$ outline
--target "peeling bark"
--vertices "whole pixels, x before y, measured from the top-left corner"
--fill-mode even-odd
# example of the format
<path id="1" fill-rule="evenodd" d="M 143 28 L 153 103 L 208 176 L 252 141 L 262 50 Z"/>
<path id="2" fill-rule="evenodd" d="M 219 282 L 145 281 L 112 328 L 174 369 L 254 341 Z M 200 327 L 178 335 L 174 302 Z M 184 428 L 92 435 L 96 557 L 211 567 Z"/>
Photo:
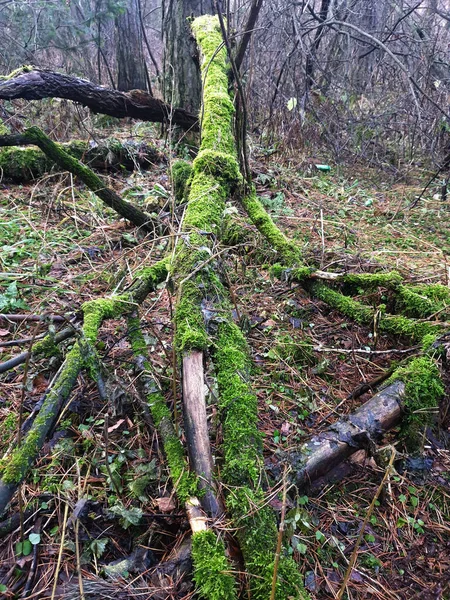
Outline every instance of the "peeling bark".
<path id="1" fill-rule="evenodd" d="M 403 413 L 402 403 L 405 392 L 405 384 L 400 381 L 396 381 L 376 394 L 367 402 L 347 417 L 339 420 L 322 433 L 315 436 L 301 447 L 299 452 L 289 454 L 286 458 L 287 463 L 291 466 L 293 471 L 292 478 L 301 491 L 311 482 L 325 475 L 340 463 L 360 449 L 369 449 L 382 438 L 383 434 L 399 424 Z"/>

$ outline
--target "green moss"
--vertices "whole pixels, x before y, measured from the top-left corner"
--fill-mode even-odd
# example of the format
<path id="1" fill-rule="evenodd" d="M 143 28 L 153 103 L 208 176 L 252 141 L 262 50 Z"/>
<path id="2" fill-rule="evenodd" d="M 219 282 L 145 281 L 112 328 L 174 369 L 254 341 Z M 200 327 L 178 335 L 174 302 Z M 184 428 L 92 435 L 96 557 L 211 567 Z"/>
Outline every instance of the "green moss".
<path id="1" fill-rule="evenodd" d="M 179 161 L 174 162 L 171 169 L 171 178 L 176 204 L 181 204 L 184 198 L 187 186 L 187 184 L 192 172 L 192 165 L 186 161 L 182 160 L 177 160 Z"/>
<path id="2" fill-rule="evenodd" d="M 25 148 L 11 147 L 0 150 L 0 168 L 3 173 L 3 177 L 15 181 L 24 181 L 38 177 L 51 170 L 55 163 L 49 159 L 39 150 L 35 148 Z"/>
<path id="3" fill-rule="evenodd" d="M 267 504 L 264 494 L 261 490 L 255 490 L 248 487 L 241 487 L 231 491 L 227 498 L 227 506 L 232 514 L 234 523 L 237 529 L 237 535 L 248 571 L 253 575 L 250 580 L 251 597 L 255 600 L 267 600 L 270 596 L 271 592 L 276 549 L 277 527 L 275 516 L 271 508 Z M 294 560 L 286 554 L 281 554 L 279 563 L 275 598 L 276 600 L 307 599 L 309 596 L 303 587 L 302 577 Z"/>
<path id="4" fill-rule="evenodd" d="M 228 91 L 228 75 L 227 54 L 223 42 L 218 19 L 205 15 L 194 20 L 192 24 L 192 29 L 201 52 L 201 64 L 202 76 L 204 80 L 201 130 L 202 134 L 201 145 L 202 150 L 206 149 L 219 151 L 234 157 L 236 156 L 234 137 L 232 127 L 234 112 L 234 107 Z"/>
<path id="5" fill-rule="evenodd" d="M 397 290 L 396 306 L 407 316 L 425 318 L 443 310 L 446 306 L 446 303 L 441 300 L 435 299 L 421 293 L 421 289 L 410 286 L 400 285 Z"/>
<path id="6" fill-rule="evenodd" d="M 387 382 L 387 384 L 400 379 L 405 385 L 404 407 L 406 414 L 402 421 L 401 434 L 409 450 L 414 451 L 421 447 L 425 427 L 432 423 L 432 411 L 437 409 L 445 390 L 436 361 L 431 356 L 422 356 L 412 359 L 405 365 L 398 368 Z"/>
<path id="7" fill-rule="evenodd" d="M 138 317 L 128 317 L 128 333 L 134 355 L 143 359 L 142 365 L 145 371 L 143 377 L 148 404 L 153 420 L 161 435 L 171 477 L 180 503 L 184 504 L 190 496 L 198 494 L 198 480 L 189 470 L 184 449 L 173 425 L 171 413 L 162 394 L 155 383 L 147 374 L 151 372 L 151 366 L 147 359 L 148 350 L 140 326 Z"/>
<path id="8" fill-rule="evenodd" d="M 402 282 L 402 277 L 398 272 L 394 271 L 390 272 L 370 273 L 356 273 L 346 274 L 342 277 L 342 281 L 349 286 L 366 289 L 370 289 L 378 287 L 397 288 Z"/>
<path id="9" fill-rule="evenodd" d="M 423 337 L 423 338 L 421 342 L 423 353 L 427 353 L 433 350 L 433 346 L 437 341 L 439 337 L 438 335 L 432 334 L 428 334 Z"/>
<path id="10" fill-rule="evenodd" d="M 256 485 L 260 475 L 260 462 L 262 447 L 261 436 L 257 427 L 257 398 L 250 388 L 248 379 L 250 366 L 247 344 L 242 333 L 234 323 L 226 321 L 219 324 L 217 347 L 214 356 L 220 393 L 219 404 L 224 431 L 224 442 L 223 446 L 224 458 L 223 478 L 229 485 Z"/>
<path id="11" fill-rule="evenodd" d="M 53 356 L 57 356 L 60 352 L 58 347 L 55 343 L 54 336 L 50 335 L 46 335 L 42 340 L 38 340 L 33 346 L 33 356 L 43 356 L 49 358 Z"/>
<path id="12" fill-rule="evenodd" d="M 46 437 L 56 418 L 59 406 L 67 399 L 75 383 L 82 365 L 83 361 L 79 345 L 75 344 L 67 356 L 59 376 L 51 390 L 47 395 L 41 408 L 30 430 L 22 442 L 5 460 L 0 462 L 0 470 L 2 482 L 6 484 L 18 484 L 23 480 L 30 466 L 42 448 Z"/>
<path id="13" fill-rule="evenodd" d="M 263 491 L 259 489 L 262 465 L 262 440 L 258 430 L 257 411 L 257 399 L 250 386 L 249 379 L 250 363 L 246 341 L 242 333 L 234 323 L 224 320 L 219 324 L 217 347 L 214 354 L 219 390 L 219 406 L 223 428 L 223 442 L 224 464 L 222 471 L 222 477 L 229 491 L 226 499 L 228 511 L 230 511 L 244 557 L 247 569 L 251 575 L 250 586 L 254 600 L 265 600 L 270 596 L 273 574 L 277 535 L 277 529 L 275 516 L 271 508 L 267 506 Z M 276 598 L 280 600 L 290 598 L 307 598 L 303 590 L 301 577 L 293 560 L 285 555 L 280 559 Z"/>
<path id="14" fill-rule="evenodd" d="M 194 161 L 194 168 L 197 172 L 201 172 L 207 175 L 211 175 L 223 185 L 224 184 L 231 187 L 235 187 L 242 182 L 242 178 L 237 160 L 232 155 L 217 151 L 208 149 L 203 149 L 198 155 Z"/>
<path id="15" fill-rule="evenodd" d="M 127 305 L 124 301 L 123 297 L 115 297 L 117 298 L 103 299 L 98 299 L 90 301 L 84 303 L 82 307 L 84 318 L 83 332 L 85 337 L 91 344 L 95 344 L 97 341 L 98 329 L 103 320 L 105 319 L 118 317 L 126 311 Z"/>
<path id="16" fill-rule="evenodd" d="M 302 263 L 301 253 L 296 243 L 286 237 L 275 224 L 272 219 L 256 196 L 256 191 L 253 189 L 251 193 L 242 197 L 242 203 L 249 217 L 253 223 L 269 243 L 272 248 L 276 251 L 281 262 L 290 268 L 299 267 Z M 313 270 L 305 268 L 305 273 L 311 274 Z"/>
<path id="17" fill-rule="evenodd" d="M 272 276 L 282 280 L 290 280 L 298 282 L 304 282 L 308 280 L 311 276 L 315 269 L 310 267 L 305 266 L 297 268 L 288 268 L 278 263 L 275 264 L 270 267 L 270 272 Z"/>
<path id="18" fill-rule="evenodd" d="M 21 75 L 25 73 L 30 72 L 35 70 L 35 67 L 31 65 L 24 65 L 20 67 L 12 71 L 12 72 L 5 76 L 0 76 L 0 81 L 4 81 L 12 79 Z"/>
<path id="19" fill-rule="evenodd" d="M 229 568 L 225 553 L 225 547 L 222 541 L 218 539 L 214 533 L 210 530 L 203 531 L 194 533 L 192 537 L 192 556 L 194 567 L 194 580 L 197 585 L 200 596 L 213 600 L 232 600 L 237 597 L 234 579 L 229 572 Z"/>
<path id="20" fill-rule="evenodd" d="M 307 287 L 312 294 L 333 308 L 340 311 L 344 315 L 363 325 L 371 325 L 376 311 L 371 307 L 363 304 L 319 282 L 311 282 Z M 415 341 L 420 342 L 425 335 L 432 334 L 436 334 L 442 330 L 442 326 L 424 322 L 415 321 L 402 316 L 387 315 L 383 314 L 383 306 L 380 306 L 381 314 L 378 324 L 378 329 L 383 332 L 399 336 L 403 336 Z"/>

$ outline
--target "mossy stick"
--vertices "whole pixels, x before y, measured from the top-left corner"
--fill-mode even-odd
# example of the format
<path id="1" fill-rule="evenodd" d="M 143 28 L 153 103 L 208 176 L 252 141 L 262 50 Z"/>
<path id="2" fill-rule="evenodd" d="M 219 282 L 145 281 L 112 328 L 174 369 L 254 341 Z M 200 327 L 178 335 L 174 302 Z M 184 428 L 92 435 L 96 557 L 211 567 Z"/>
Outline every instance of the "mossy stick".
<path id="1" fill-rule="evenodd" d="M 192 531 L 192 555 L 194 566 L 194 579 L 203 597 L 213 600 L 233 600 L 236 596 L 234 579 L 228 571 L 228 561 L 226 557 L 224 544 L 207 525 L 207 520 L 200 508 L 200 504 L 196 497 L 199 487 L 198 478 L 190 472 L 184 449 L 173 424 L 171 413 L 155 379 L 150 375 L 151 367 L 147 357 L 147 349 L 140 325 L 139 318 L 135 315 L 128 317 L 128 333 L 134 354 L 135 368 L 139 376 L 139 381 L 145 392 L 150 412 L 161 437 L 168 464 L 170 475 L 180 503 L 185 505 Z"/>

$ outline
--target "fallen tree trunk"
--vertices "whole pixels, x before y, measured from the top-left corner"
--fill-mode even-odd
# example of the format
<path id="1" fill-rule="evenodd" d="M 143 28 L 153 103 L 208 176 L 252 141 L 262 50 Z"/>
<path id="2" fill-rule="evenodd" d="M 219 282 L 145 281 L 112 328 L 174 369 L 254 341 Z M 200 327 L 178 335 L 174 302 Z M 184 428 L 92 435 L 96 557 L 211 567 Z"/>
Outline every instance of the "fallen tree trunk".
<path id="1" fill-rule="evenodd" d="M 131 141 L 120 142 L 119 140 L 109 139 L 98 144 L 82 140 L 78 140 L 56 145 L 73 157 L 84 162 L 91 168 L 98 170 L 121 170 L 125 169 L 131 171 L 137 168 L 145 169 L 161 159 L 159 153 L 155 147 L 145 143 L 135 143 Z M 0 147 L 6 147 L 0 151 L 0 169 L 2 180 L 10 180 L 16 182 L 26 182 L 40 177 L 51 171 L 55 163 L 39 149 L 19 147 L 33 144 L 27 136 L 22 134 L 0 136 Z"/>
<path id="2" fill-rule="evenodd" d="M 0 99 L 19 99 L 34 100 L 46 98 L 60 98 L 74 101 L 90 108 L 93 112 L 105 114 L 119 118 L 129 117 L 145 121 L 169 123 L 179 126 L 184 129 L 198 130 L 198 118 L 181 108 L 174 108 L 144 91 L 140 90 L 132 90 L 126 93 L 101 87 L 85 80 L 55 72 L 27 66 L 16 71 L 0 81 Z"/>
<path id="3" fill-rule="evenodd" d="M 368 401 L 347 417 L 339 420 L 323 432 L 313 437 L 301 447 L 299 452 L 289 453 L 285 459 L 291 468 L 291 479 L 295 482 L 300 493 L 313 481 L 325 475 L 355 452 L 361 449 L 372 450 L 375 445 L 383 436 L 388 431 L 399 424 L 404 413 L 405 384 L 399 380 L 394 382 L 376 394 Z"/>

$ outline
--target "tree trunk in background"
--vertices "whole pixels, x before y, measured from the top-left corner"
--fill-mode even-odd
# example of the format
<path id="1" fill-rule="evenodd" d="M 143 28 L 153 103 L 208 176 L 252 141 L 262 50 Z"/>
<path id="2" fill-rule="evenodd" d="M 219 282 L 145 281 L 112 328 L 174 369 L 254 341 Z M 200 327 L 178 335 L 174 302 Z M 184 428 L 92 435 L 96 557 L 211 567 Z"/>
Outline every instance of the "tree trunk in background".
<path id="1" fill-rule="evenodd" d="M 162 31 L 164 50 L 164 61 L 163 92 L 166 103 L 181 107 L 194 114 L 198 114 L 200 109 L 201 89 L 201 80 L 196 45 L 191 33 L 187 19 L 205 14 L 214 14 L 213 0 L 162 0 Z"/>
<path id="2" fill-rule="evenodd" d="M 139 8 L 137 0 L 128 0 L 126 12 L 117 17 L 116 22 L 118 39 L 117 44 L 118 84 L 118 89 L 122 91 L 128 91 L 132 89 L 136 89 L 147 90 L 147 84 L 146 67 L 143 49 L 141 24 L 139 18 Z"/>

